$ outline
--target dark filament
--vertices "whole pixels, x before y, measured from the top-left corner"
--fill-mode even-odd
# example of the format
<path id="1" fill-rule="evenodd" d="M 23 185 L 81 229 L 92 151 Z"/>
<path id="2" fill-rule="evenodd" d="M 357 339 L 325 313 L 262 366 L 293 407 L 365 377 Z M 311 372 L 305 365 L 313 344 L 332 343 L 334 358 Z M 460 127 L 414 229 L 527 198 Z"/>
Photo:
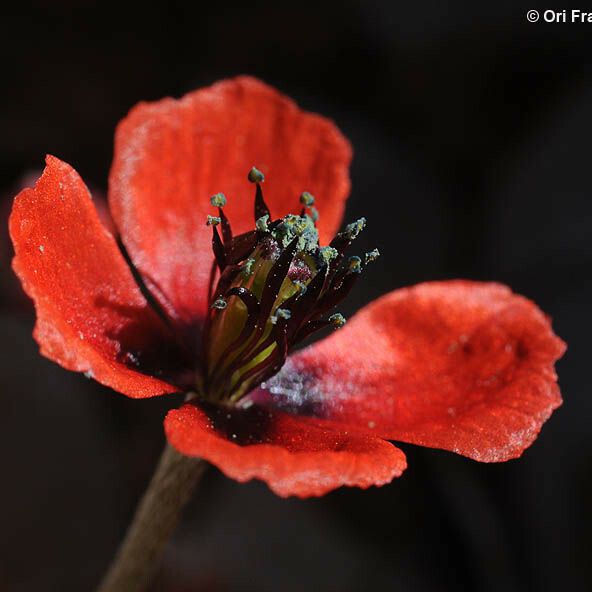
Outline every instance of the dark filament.
<path id="1" fill-rule="evenodd" d="M 339 327 L 346 321 L 339 313 L 323 319 L 349 292 L 359 275 L 361 258 L 350 258 L 350 265 L 343 265 L 344 254 L 365 224 L 364 218 L 350 225 L 323 250 L 319 247 L 316 229 L 316 218 L 305 213 L 315 200 L 309 193 L 302 194 L 301 201 L 305 206 L 299 216 L 289 216 L 274 220 L 264 199 L 261 184 L 264 178 L 261 172 L 253 167 L 248 179 L 255 184 L 254 216 L 256 229 L 233 237 L 231 226 L 220 205 L 217 218 L 209 217 L 208 224 L 212 224 L 212 245 L 215 261 L 212 271 L 209 298 L 210 307 L 203 333 L 203 395 L 210 400 L 234 403 L 260 384 L 277 373 L 294 347 L 315 332 L 330 326 Z M 234 338 L 225 335 L 216 323 L 217 315 L 225 315 L 230 310 L 244 318 L 242 328 Z M 215 359 L 210 356 L 213 344 L 217 343 Z M 367 261 L 375 259 L 379 253 L 375 250 Z M 250 282 L 249 274 L 255 274 Z"/>

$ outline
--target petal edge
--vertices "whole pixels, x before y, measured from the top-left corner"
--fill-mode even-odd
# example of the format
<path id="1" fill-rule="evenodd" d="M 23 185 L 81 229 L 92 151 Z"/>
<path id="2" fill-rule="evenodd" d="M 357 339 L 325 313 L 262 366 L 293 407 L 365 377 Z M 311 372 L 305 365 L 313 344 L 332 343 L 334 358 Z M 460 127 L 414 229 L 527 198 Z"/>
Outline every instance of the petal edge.
<path id="1" fill-rule="evenodd" d="M 34 333 L 42 354 L 67 369 L 86 373 L 102 383 L 131 397 L 147 397 L 177 390 L 173 385 L 143 373 L 122 361 L 124 356 L 131 355 L 156 341 L 168 339 L 166 331 L 141 294 L 112 236 L 101 224 L 86 187 L 74 169 L 53 156 L 47 156 L 45 170 L 34 188 L 22 190 L 16 198 L 10 218 L 10 232 L 15 250 L 13 267 L 27 293 L 34 301 L 37 317 Z"/>
<path id="2" fill-rule="evenodd" d="M 224 409 L 189 403 L 170 411 L 165 420 L 165 430 L 169 443 L 184 455 L 201 457 L 214 464 L 229 477 L 241 482 L 257 479 L 263 480 L 279 497 L 295 496 L 303 498 L 323 495 L 340 486 L 353 486 L 364 488 L 374 485 L 383 485 L 400 475 L 406 467 L 405 455 L 400 450 L 382 439 L 352 430 L 339 430 L 328 422 L 312 418 L 296 417 L 280 412 L 267 410 L 253 406 L 248 409 Z"/>
<path id="3" fill-rule="evenodd" d="M 513 293 L 501 284 L 460 281 L 432 282 L 391 292 L 361 310 L 341 331 L 295 355 L 271 385 L 276 402 L 281 406 L 306 405 L 321 417 L 361 428 L 366 427 L 381 437 L 455 452 L 483 462 L 500 462 L 519 456 L 535 439 L 542 425 L 562 402 L 553 363 L 564 353 L 565 345 L 552 331 L 549 321 L 533 302 Z"/>
<path id="4" fill-rule="evenodd" d="M 229 199 L 225 211 L 236 234 L 253 229 L 253 188 L 245 179 L 251 167 L 256 164 L 266 175 L 264 186 L 265 198 L 274 217 L 300 210 L 299 193 L 306 190 L 315 194 L 320 212 L 319 229 L 323 241 L 328 242 L 340 224 L 350 186 L 348 169 L 351 158 L 351 145 L 335 125 L 325 117 L 300 110 L 293 101 L 259 80 L 241 75 L 192 92 L 177 100 L 170 98 L 151 103 L 140 103 L 120 122 L 116 134 L 114 158 L 109 180 L 109 203 L 124 243 L 135 264 L 169 313 L 183 324 L 200 324 L 207 306 L 207 287 L 212 261 L 211 232 L 205 225 L 206 215 L 213 213 L 209 200 L 211 195 L 222 191 Z"/>

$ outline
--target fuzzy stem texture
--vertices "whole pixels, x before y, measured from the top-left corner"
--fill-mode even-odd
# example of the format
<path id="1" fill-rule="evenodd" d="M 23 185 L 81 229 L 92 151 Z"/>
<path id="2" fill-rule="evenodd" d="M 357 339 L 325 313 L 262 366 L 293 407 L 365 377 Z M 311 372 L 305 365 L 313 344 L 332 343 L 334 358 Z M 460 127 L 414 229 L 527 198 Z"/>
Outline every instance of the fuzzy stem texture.
<path id="1" fill-rule="evenodd" d="M 159 566 L 162 553 L 180 518 L 182 511 L 189 500 L 206 467 L 206 463 L 199 459 L 183 456 L 167 444 L 150 483 L 136 510 L 133 520 L 115 557 L 97 592 L 145 592 Z"/>

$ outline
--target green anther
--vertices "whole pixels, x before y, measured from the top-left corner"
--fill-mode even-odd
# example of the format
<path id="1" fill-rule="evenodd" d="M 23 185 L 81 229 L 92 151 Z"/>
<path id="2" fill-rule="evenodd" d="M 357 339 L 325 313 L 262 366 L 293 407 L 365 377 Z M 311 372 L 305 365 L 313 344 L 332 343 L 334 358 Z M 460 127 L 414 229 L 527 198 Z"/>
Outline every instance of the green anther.
<path id="1" fill-rule="evenodd" d="M 314 204 L 315 200 L 314 196 L 310 194 L 311 193 L 305 191 L 301 194 L 300 199 L 300 203 L 306 207 L 310 207 Z"/>
<path id="2" fill-rule="evenodd" d="M 291 241 L 294 235 L 289 223 L 284 222 L 279 223 L 272 232 L 273 238 L 279 243 L 282 248 L 286 247 Z"/>
<path id="3" fill-rule="evenodd" d="M 302 217 L 302 218 L 299 217 L 296 221 L 294 225 L 295 230 L 296 234 L 301 235 L 306 231 L 308 226 L 308 222 L 306 218 Z"/>
<path id="4" fill-rule="evenodd" d="M 306 228 L 302 234 L 299 245 L 301 249 L 311 253 L 317 249 L 319 242 L 319 237 L 318 232 L 311 220 L 310 219 L 310 224 Z"/>
<path id="5" fill-rule="evenodd" d="M 365 256 L 365 264 L 376 261 L 380 255 L 380 251 L 376 248 L 371 251 L 366 253 Z"/>
<path id="6" fill-rule="evenodd" d="M 344 326 L 346 322 L 346 320 L 344 316 L 340 313 L 333 313 L 328 319 L 329 322 L 336 328 L 340 328 Z"/>
<path id="7" fill-rule="evenodd" d="M 271 234 L 284 249 L 295 237 L 299 237 L 298 246 L 299 251 L 313 252 L 318 246 L 318 232 L 314 225 L 311 217 L 306 215 L 301 217 L 293 214 L 288 214 L 274 230 Z"/>
<path id="8" fill-rule="evenodd" d="M 254 258 L 248 258 L 242 266 L 241 272 L 244 279 L 245 278 L 246 279 L 252 275 L 253 271 L 253 266 L 256 261 Z"/>
<path id="9" fill-rule="evenodd" d="M 338 256 L 338 252 L 335 248 L 328 246 L 323 247 L 319 248 L 319 255 L 322 261 L 326 264 L 328 264 Z"/>
<path id="10" fill-rule="evenodd" d="M 264 182 L 265 177 L 264 175 L 260 170 L 253 166 L 249 172 L 248 175 L 248 180 L 252 183 L 260 183 Z"/>
<path id="11" fill-rule="evenodd" d="M 300 219 L 300 217 L 294 214 L 289 214 L 284 217 L 283 224 L 285 225 L 294 231 L 296 231 L 297 226 Z"/>
<path id="12" fill-rule="evenodd" d="M 355 239 L 366 226 L 366 219 L 363 217 L 345 227 L 344 233 L 346 237 L 350 240 Z"/>
<path id="13" fill-rule="evenodd" d="M 226 300 L 222 297 L 218 297 L 212 304 L 212 308 L 219 310 L 224 310 L 227 306 L 228 304 Z"/>
<path id="14" fill-rule="evenodd" d="M 261 184 L 266 176 L 258 169 L 252 166 L 247 179 L 256 185 L 254 202 L 255 224 L 246 235 L 233 238 L 228 217 L 226 196 L 222 193 L 210 194 L 211 214 L 207 216 L 207 225 L 212 227 L 212 247 L 218 267 L 223 270 L 217 282 L 214 274 L 211 279 L 208 322 L 203 341 L 204 362 L 202 375 L 196 379 L 194 387 L 205 399 L 216 404 L 235 405 L 281 368 L 289 351 L 316 331 L 342 328 L 347 320 L 341 313 L 330 314 L 334 308 L 349 292 L 365 265 L 379 256 L 378 249 L 348 258 L 345 251 L 366 225 L 366 218 L 361 218 L 347 225 L 329 246 L 320 246 L 316 223 L 319 217 L 314 196 L 307 191 L 301 192 L 296 213 L 273 219 L 263 197 Z"/>
<path id="15" fill-rule="evenodd" d="M 275 313 L 270 319 L 272 324 L 276 324 L 278 320 L 278 319 L 282 319 L 287 320 L 291 318 L 291 311 L 287 309 L 278 308 Z"/>
<path id="16" fill-rule="evenodd" d="M 223 193 L 217 193 L 210 198 L 210 202 L 212 206 L 217 207 L 224 207 L 228 201 Z"/>
<path id="17" fill-rule="evenodd" d="M 348 261 L 348 272 L 351 273 L 360 273 L 361 271 L 361 258 L 357 256 L 351 256 Z"/>
<path id="18" fill-rule="evenodd" d="M 256 220 L 255 227 L 256 225 L 256 229 L 262 232 L 267 232 L 268 230 L 269 216 L 270 215 L 266 214 L 265 215 Z"/>
<path id="19" fill-rule="evenodd" d="M 297 225 L 297 231 L 300 237 L 298 246 L 300 250 L 308 252 L 313 252 L 317 249 L 319 241 L 318 231 L 314 225 L 314 223 L 310 217 L 305 215 L 304 217 L 300 218 L 300 221 Z"/>

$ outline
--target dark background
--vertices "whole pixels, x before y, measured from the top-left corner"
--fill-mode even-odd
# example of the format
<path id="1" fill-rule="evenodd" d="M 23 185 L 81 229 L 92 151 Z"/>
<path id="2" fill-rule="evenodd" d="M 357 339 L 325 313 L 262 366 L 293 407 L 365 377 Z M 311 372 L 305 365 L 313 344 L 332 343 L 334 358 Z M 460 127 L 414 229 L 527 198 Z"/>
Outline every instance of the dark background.
<path id="1" fill-rule="evenodd" d="M 279 3 L 177 2 L 112 5 L 58 0 L 36 4 L 17 2 L 4 12 L 0 26 L 1 71 L 0 138 L 2 233 L 0 237 L 0 591 L 91 591 L 106 567 L 164 443 L 161 418 L 177 399 L 131 401 L 41 358 L 31 337 L 33 310 L 9 269 L 10 251 L 5 229 L 10 203 L 25 173 L 41 169 L 47 151 L 74 165 L 91 187 L 105 191 L 115 124 L 136 101 L 176 96 L 229 75 L 255 74 L 295 98 L 304 107 L 332 117 L 354 144 L 353 189 L 347 216 L 367 215 L 370 225 L 359 248 L 378 246 L 383 256 L 351 297 L 344 311 L 350 313 L 386 290 L 428 279 L 462 277 L 502 281 L 536 301 L 554 320 L 555 329 L 570 347 L 558 368 L 565 401 L 521 460 L 485 466 L 449 453 L 404 445 L 410 469 L 391 485 L 366 491 L 343 489 L 317 500 L 280 500 L 261 483 L 236 484 L 212 468 L 170 546 L 156 591 L 273 591 L 444 590 L 589 590 L 592 586 L 590 547 L 592 483 L 592 443 L 589 356 L 592 244 L 590 140 L 592 133 L 592 24 L 531 24 L 526 21 L 526 9 L 550 7 L 533 2 L 422 2 L 359 1 Z"/>

